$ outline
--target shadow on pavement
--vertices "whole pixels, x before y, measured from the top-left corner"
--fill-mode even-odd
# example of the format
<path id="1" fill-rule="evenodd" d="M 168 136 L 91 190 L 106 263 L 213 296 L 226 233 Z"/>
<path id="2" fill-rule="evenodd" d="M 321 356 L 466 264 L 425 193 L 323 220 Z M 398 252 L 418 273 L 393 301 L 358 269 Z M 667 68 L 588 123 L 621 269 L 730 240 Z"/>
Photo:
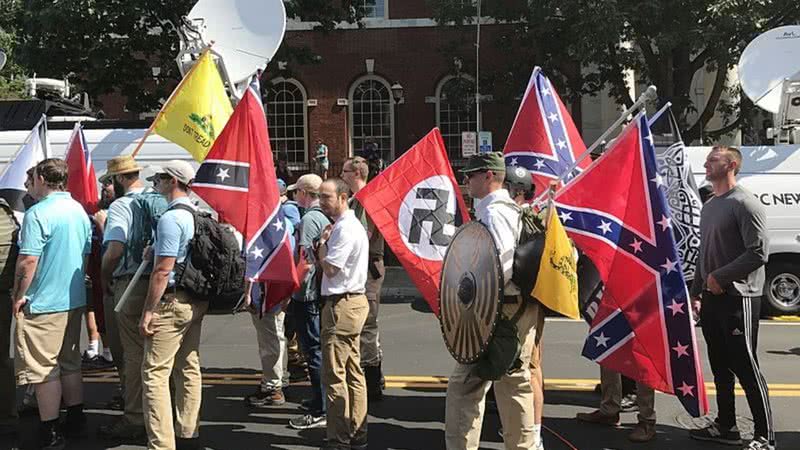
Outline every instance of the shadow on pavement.
<path id="1" fill-rule="evenodd" d="M 800 356 L 800 347 L 796 347 L 788 350 L 789 351 L 783 350 L 780 351 L 776 350 L 769 350 L 765 352 L 767 353 L 777 355 L 791 355 Z"/>

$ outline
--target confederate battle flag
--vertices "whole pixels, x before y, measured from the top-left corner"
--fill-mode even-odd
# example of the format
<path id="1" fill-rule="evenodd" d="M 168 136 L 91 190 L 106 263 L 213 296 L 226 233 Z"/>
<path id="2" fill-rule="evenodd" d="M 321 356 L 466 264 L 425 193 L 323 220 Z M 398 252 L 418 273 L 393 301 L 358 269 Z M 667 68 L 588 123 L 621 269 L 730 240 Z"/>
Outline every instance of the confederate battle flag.
<path id="1" fill-rule="evenodd" d="M 433 130 L 364 187 L 356 196 L 367 212 L 435 314 L 439 316 L 439 287 L 442 264 L 448 246 L 458 226 L 469 220 L 467 209 L 454 176 L 439 129 Z"/>
<path id="2" fill-rule="evenodd" d="M 566 173 L 575 163 L 576 159 L 586 151 L 586 147 L 569 113 L 551 83 L 539 67 L 535 66 L 504 148 L 504 155 L 508 166 L 521 166 L 530 170 L 537 193 L 546 192 L 551 181 L 562 179 L 568 181 L 591 164 L 590 158 L 584 159 L 572 172 Z"/>
<path id="3" fill-rule="evenodd" d="M 298 286 L 298 279 L 293 259 L 289 236 L 281 206 L 264 108 L 260 100 L 258 84 L 254 82 L 246 91 L 222 132 L 215 141 L 205 160 L 198 169 L 192 189 L 219 214 L 219 220 L 235 227 L 243 235 L 243 249 L 246 260 L 246 275 L 250 280 L 266 282 L 267 290 L 265 301 L 267 309 L 288 297 Z"/>
<path id="4" fill-rule="evenodd" d="M 697 417 L 707 413 L 708 406 L 688 294 L 673 235 L 671 214 L 664 193 L 664 182 L 657 172 L 653 138 L 644 114 L 640 114 L 622 133 L 611 148 L 555 196 L 558 213 L 568 233 L 575 243 L 595 264 L 605 285 L 602 299 L 583 349 L 584 356 L 604 366 L 657 389 L 675 395 L 691 415 Z"/>

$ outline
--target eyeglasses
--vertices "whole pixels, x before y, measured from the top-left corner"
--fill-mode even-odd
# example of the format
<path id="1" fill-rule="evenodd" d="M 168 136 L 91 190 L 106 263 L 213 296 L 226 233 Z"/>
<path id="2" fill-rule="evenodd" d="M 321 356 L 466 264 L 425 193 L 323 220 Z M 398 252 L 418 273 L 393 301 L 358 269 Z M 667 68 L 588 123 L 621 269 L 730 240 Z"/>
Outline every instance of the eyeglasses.
<path id="1" fill-rule="evenodd" d="M 469 180 L 470 178 L 478 175 L 482 175 L 488 172 L 489 171 L 482 170 L 484 171 L 476 171 L 468 172 L 464 174 L 465 179 Z"/>

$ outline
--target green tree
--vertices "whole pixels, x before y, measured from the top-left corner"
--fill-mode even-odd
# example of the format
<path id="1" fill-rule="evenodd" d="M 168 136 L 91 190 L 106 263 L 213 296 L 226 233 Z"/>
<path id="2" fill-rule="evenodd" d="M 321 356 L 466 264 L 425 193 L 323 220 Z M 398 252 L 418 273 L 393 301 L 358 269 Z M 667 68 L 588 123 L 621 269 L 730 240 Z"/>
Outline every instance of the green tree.
<path id="1" fill-rule="evenodd" d="M 144 112 L 158 109 L 160 100 L 168 97 L 181 76 L 175 61 L 180 41 L 177 27 L 197 0 L 72 0 L 68 1 L 28 0 L 19 8 L 14 18 L 19 31 L 19 49 L 21 59 L 30 70 L 49 77 L 67 77 L 97 103 L 99 96 L 116 92 L 127 98 L 126 108 L 133 112 Z M 338 22 L 359 20 L 363 15 L 362 9 L 350 5 L 358 2 L 326 0 L 292 0 L 286 2 L 287 16 L 319 22 L 318 29 L 325 31 L 333 30 Z M 316 58 L 308 49 L 287 44 L 281 50 L 280 58 L 297 60 L 302 63 L 313 62 Z M 24 3 L 16 0 L 8 0 L 18 4 Z"/>
<path id="2" fill-rule="evenodd" d="M 518 91 L 523 86 L 533 64 L 542 65 L 570 99 L 585 94 L 597 94 L 605 86 L 620 104 L 630 105 L 633 101 L 624 75 L 626 70 L 634 70 L 640 83 L 657 85 L 661 103 L 670 101 L 688 142 L 704 136 L 713 137 L 729 132 L 742 124 L 747 105 L 743 108 L 725 99 L 726 91 L 734 92 L 737 88 L 727 77 L 747 43 L 763 31 L 800 20 L 800 3 L 795 0 L 664 0 L 643 2 L 638 0 L 546 0 L 515 1 L 489 0 L 483 2 L 482 14 L 505 24 L 496 44 L 515 55 L 513 66 L 484 76 L 506 86 L 512 83 Z M 429 0 L 440 23 L 472 23 L 475 12 L 474 3 L 461 0 Z M 692 79 L 701 69 L 714 74 L 713 87 L 707 92 L 705 105 L 694 105 L 690 94 Z M 716 111 L 722 113 L 726 123 L 721 130 L 705 130 Z"/>
<path id="3" fill-rule="evenodd" d="M 25 71 L 18 61 L 16 50 L 17 38 L 17 32 L 15 18 L 19 6 L 19 2 L 7 2 L 0 11 L 0 49 L 7 55 L 7 61 L 3 69 L 0 69 L 0 100 L 9 100 L 22 99 L 27 97 L 27 93 L 25 89 Z"/>

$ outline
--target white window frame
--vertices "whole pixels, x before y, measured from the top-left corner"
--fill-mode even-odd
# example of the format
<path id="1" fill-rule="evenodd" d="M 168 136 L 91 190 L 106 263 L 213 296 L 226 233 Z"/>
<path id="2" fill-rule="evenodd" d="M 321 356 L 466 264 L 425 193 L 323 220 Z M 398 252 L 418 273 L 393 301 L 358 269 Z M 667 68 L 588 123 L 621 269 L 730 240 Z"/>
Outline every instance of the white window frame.
<path id="1" fill-rule="evenodd" d="M 294 170 L 306 170 L 309 166 L 309 157 L 308 144 L 309 140 L 308 131 L 308 108 L 307 103 L 308 95 L 306 89 L 300 81 L 294 78 L 277 77 L 270 80 L 265 95 L 268 94 L 272 87 L 280 83 L 288 83 L 297 87 L 302 95 L 303 127 L 303 159 L 302 163 L 290 163 L 290 168 Z M 266 97 L 261 100 L 265 102 L 265 112 L 271 106 L 264 101 Z"/>
<path id="2" fill-rule="evenodd" d="M 437 128 L 441 129 L 441 96 L 443 88 L 449 81 L 458 78 L 466 79 L 474 84 L 476 80 L 472 76 L 465 74 L 459 75 L 461 76 L 448 75 L 442 78 L 437 85 L 435 91 L 435 120 Z M 458 160 L 464 160 L 464 157 L 459 156 Z M 476 133 L 477 131 L 477 121 L 476 123 Z M 481 111 L 481 120 L 483 114 Z"/>
<path id="3" fill-rule="evenodd" d="M 365 16 L 363 20 L 381 20 L 388 19 L 389 13 L 389 0 L 374 0 L 377 2 L 383 1 L 383 16 Z M 365 4 L 367 0 L 359 0 L 359 2 Z"/>
<path id="4" fill-rule="evenodd" d="M 348 93 L 348 113 L 349 151 L 349 155 L 353 156 L 355 151 L 354 140 L 354 94 L 357 87 L 363 82 L 372 80 L 377 81 L 385 86 L 389 96 L 389 101 L 390 107 L 389 111 L 390 121 L 390 160 L 393 161 L 396 155 L 395 146 L 395 109 L 396 103 L 392 96 L 391 86 L 385 78 L 372 74 L 359 77 L 352 83 Z"/>

